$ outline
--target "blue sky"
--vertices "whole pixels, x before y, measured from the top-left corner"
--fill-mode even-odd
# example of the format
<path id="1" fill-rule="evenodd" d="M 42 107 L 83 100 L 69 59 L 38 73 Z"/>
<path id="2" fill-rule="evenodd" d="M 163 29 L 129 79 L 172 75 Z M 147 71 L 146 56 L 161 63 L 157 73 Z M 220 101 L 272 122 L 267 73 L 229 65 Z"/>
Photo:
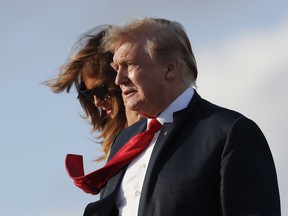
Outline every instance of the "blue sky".
<path id="1" fill-rule="evenodd" d="M 190 38 L 199 69 L 198 90 L 201 96 L 213 102 L 236 110 L 253 119 L 261 128 L 266 136 L 273 154 L 278 174 L 282 203 L 282 215 L 288 215 L 288 207 L 283 204 L 288 202 L 288 173 L 286 168 L 288 151 L 286 133 L 287 135 L 288 103 L 287 99 L 288 63 L 288 0 L 244 0 L 240 1 L 226 0 L 213 1 L 203 0 L 192 1 L 188 0 L 171 1 L 167 0 L 123 1 L 63 0 L 38 1 L 34 0 L 11 0 L 0 3 L 0 59 L 1 63 L 0 80 L 0 97 L 1 101 L 0 124 L 0 168 L 1 172 L 0 185 L 0 215 L 11 216 L 49 216 L 53 215 L 70 216 L 80 216 L 88 202 L 95 201 L 99 197 L 86 194 L 74 186 L 64 170 L 64 158 L 67 153 L 83 154 L 85 158 L 85 167 L 88 173 L 104 164 L 92 162 L 100 153 L 98 144 L 94 142 L 88 124 L 79 116 L 81 109 L 74 91 L 70 94 L 63 93 L 58 95 L 54 94 L 40 82 L 57 74 L 59 66 L 64 62 L 73 44 L 82 33 L 100 24 L 120 24 L 134 17 L 144 16 L 165 18 L 177 21 L 183 24 Z"/>

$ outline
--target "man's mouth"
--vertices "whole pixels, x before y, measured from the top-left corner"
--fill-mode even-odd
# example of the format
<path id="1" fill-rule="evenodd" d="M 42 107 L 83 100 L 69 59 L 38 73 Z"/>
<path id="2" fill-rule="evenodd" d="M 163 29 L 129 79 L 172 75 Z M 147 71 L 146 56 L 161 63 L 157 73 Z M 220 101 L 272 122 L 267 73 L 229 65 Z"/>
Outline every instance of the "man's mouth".
<path id="1" fill-rule="evenodd" d="M 122 93 L 124 96 L 128 96 L 135 93 L 137 91 L 133 90 L 125 90 L 127 91 L 123 91 Z"/>

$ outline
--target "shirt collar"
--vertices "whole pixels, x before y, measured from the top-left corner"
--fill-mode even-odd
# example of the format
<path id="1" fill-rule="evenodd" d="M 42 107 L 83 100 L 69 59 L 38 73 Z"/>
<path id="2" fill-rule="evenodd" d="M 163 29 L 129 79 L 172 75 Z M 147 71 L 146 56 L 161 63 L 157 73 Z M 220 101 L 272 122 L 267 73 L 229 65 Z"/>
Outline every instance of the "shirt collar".
<path id="1" fill-rule="evenodd" d="M 195 91 L 192 87 L 193 86 L 190 86 L 179 96 L 165 109 L 161 112 L 157 118 L 158 121 L 162 124 L 166 123 L 173 122 L 173 113 L 181 110 L 187 107 L 193 96 Z"/>

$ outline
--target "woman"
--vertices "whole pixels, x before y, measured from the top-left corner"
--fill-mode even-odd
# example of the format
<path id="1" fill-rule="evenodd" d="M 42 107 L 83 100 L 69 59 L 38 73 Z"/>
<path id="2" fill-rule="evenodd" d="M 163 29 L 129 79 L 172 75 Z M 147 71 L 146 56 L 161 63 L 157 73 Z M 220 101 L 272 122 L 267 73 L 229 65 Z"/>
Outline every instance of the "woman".
<path id="1" fill-rule="evenodd" d="M 90 120 L 89 122 L 92 126 L 92 133 L 99 130 L 100 134 L 98 138 L 103 138 L 101 143 L 104 154 L 102 157 L 98 158 L 98 161 L 105 159 L 108 157 L 113 140 L 117 133 L 133 123 L 139 119 L 137 114 L 133 112 L 125 110 L 120 88 L 115 85 L 114 81 L 116 76 L 116 72 L 110 65 L 113 59 L 113 54 L 102 52 L 100 44 L 105 33 L 109 26 L 99 26 L 84 34 L 74 48 L 75 55 L 68 58 L 66 63 L 61 67 L 59 75 L 55 78 L 45 81 L 44 84 L 50 87 L 54 93 L 59 93 L 65 90 L 69 93 L 72 86 L 74 85 L 77 89 L 79 101 L 83 109 L 85 114 L 82 118 Z"/>

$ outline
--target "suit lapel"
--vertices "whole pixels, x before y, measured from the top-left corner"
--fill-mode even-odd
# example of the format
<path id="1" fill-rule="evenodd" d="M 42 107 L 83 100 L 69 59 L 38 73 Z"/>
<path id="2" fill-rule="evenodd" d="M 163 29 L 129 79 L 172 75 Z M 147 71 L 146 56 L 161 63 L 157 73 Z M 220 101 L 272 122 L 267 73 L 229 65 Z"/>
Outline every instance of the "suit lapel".
<path id="1" fill-rule="evenodd" d="M 124 168 L 115 175 L 109 179 L 106 186 L 103 190 L 102 194 L 101 192 L 101 197 L 105 197 L 113 193 L 118 188 L 123 177 L 125 173 L 126 169 L 126 167 Z"/>
<path id="2" fill-rule="evenodd" d="M 149 163 L 146 173 L 142 189 L 142 193 L 141 195 L 138 213 L 139 216 L 143 216 L 147 215 L 144 213 L 148 210 L 147 207 L 147 203 L 149 203 L 150 199 L 151 198 L 153 193 L 153 189 L 155 185 L 157 180 L 155 177 L 155 174 L 157 177 L 158 169 L 162 169 L 158 166 L 157 165 L 159 160 L 161 160 L 161 154 L 164 152 L 162 151 L 167 144 L 167 140 L 171 139 L 175 136 L 174 132 L 180 125 L 180 121 L 179 124 L 167 123 L 164 124 L 161 130 L 156 143 L 155 144 Z M 151 206 L 148 207 L 151 208 Z"/>

